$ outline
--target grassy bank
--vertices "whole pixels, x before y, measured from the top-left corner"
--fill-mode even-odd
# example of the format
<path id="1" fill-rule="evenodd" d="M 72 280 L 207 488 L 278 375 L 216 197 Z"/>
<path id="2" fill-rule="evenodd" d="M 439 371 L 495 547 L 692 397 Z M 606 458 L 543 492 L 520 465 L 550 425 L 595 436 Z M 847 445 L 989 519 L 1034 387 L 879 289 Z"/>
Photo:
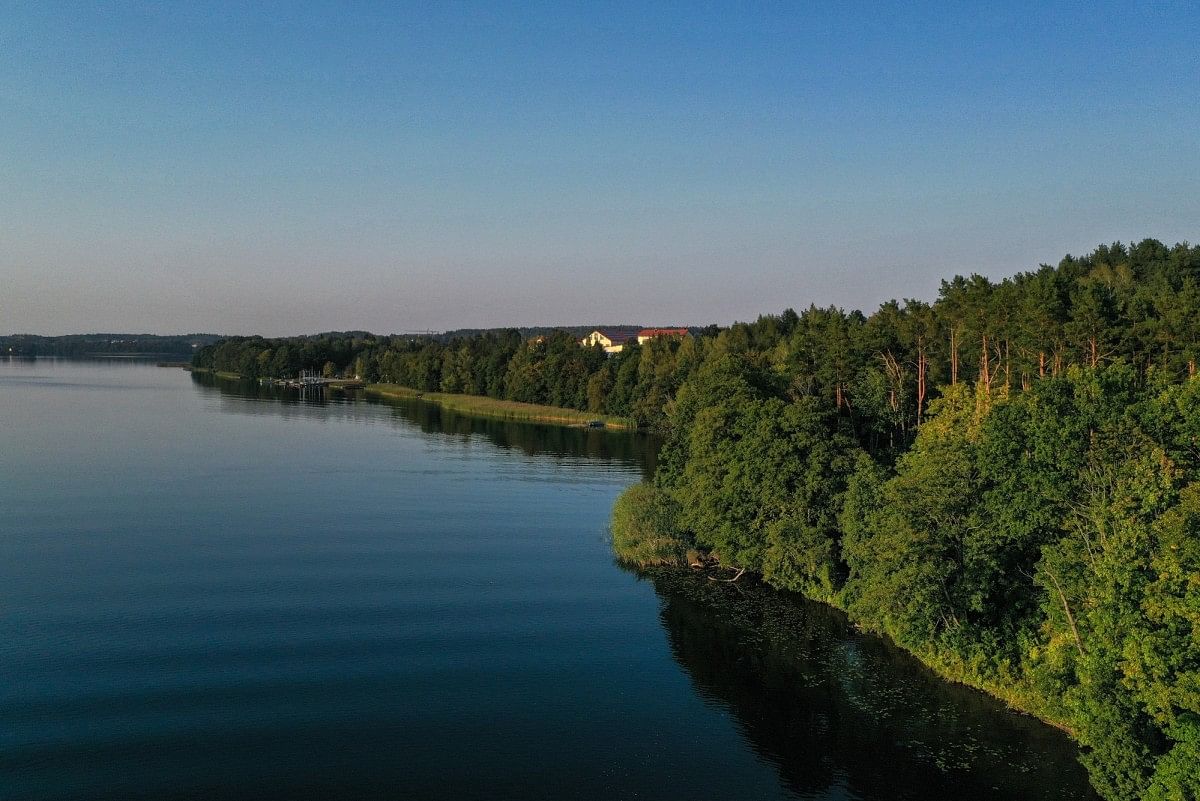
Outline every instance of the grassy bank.
<path id="1" fill-rule="evenodd" d="M 602 421 L 606 428 L 627 430 L 635 428 L 632 422 L 626 419 L 558 407 L 503 400 L 482 396 L 421 391 L 394 384 L 370 384 L 365 388 L 365 392 L 384 397 L 415 399 L 435 403 L 447 409 L 467 414 L 487 416 L 510 420 L 551 423 L 561 425 L 585 425 L 592 421 Z"/>
<path id="2" fill-rule="evenodd" d="M 193 373 L 210 374 L 220 378 L 232 380 L 239 380 L 244 377 L 239 374 L 226 371 L 213 370 L 209 368 L 186 366 L 183 368 Z"/>

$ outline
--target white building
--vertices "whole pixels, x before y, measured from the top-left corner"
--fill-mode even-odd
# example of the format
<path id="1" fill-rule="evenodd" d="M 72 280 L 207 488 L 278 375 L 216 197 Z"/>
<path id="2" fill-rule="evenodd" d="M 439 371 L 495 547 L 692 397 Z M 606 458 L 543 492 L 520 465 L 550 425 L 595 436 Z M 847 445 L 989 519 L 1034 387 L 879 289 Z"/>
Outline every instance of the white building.
<path id="1" fill-rule="evenodd" d="M 580 344 L 584 347 L 592 347 L 599 344 L 607 354 L 619 353 L 623 348 L 625 343 L 634 338 L 631 335 L 612 331 L 596 329 L 581 340 Z"/>

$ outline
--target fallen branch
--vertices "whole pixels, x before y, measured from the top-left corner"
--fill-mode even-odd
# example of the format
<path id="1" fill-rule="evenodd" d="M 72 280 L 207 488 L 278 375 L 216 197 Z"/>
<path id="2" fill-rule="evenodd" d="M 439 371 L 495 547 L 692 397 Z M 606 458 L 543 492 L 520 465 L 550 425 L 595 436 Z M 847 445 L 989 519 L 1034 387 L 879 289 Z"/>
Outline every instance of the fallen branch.
<path id="1" fill-rule="evenodd" d="M 737 581 L 745 572 L 745 568 L 739 568 L 734 576 L 729 579 L 719 579 L 713 576 L 708 577 L 709 581 L 714 581 L 726 583 L 732 583 Z"/>

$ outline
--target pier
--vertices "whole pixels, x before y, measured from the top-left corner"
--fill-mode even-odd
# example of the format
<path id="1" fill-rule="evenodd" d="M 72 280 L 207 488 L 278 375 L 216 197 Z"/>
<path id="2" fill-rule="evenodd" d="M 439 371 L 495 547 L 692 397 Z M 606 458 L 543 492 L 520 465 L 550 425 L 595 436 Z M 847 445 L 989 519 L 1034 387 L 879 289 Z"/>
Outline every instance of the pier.
<path id="1" fill-rule="evenodd" d="M 349 388 L 359 388 L 365 386 L 365 382 L 358 378 L 346 378 L 324 377 L 316 370 L 302 370 L 296 379 L 263 379 L 261 383 L 268 383 L 272 385 L 303 390 L 334 388 L 344 389 Z"/>

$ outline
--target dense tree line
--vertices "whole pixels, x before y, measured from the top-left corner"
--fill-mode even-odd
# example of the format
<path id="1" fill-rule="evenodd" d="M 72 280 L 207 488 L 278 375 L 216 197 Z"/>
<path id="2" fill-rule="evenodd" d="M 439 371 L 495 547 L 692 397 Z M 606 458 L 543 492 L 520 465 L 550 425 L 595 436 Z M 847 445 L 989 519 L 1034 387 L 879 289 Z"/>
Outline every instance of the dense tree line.
<path id="1" fill-rule="evenodd" d="M 45 336 L 24 334 L 5 336 L 0 336 L 0 354 L 25 357 L 51 356 L 62 357 L 136 355 L 181 357 L 190 359 L 197 347 L 211 344 L 219 340 L 219 336 L 207 334 L 167 335 L 131 334 L 100 334 Z"/>
<path id="2" fill-rule="evenodd" d="M 1118 244 L 997 282 L 975 275 L 945 281 L 935 303 L 912 300 L 885 303 L 871 315 L 830 307 L 766 316 L 721 330 L 713 326 L 693 338 L 655 340 L 609 358 L 577 346 L 577 329 L 530 338 L 515 329 L 442 337 L 377 336 L 358 331 L 281 339 L 233 338 L 197 352 L 194 364 L 251 377 L 285 377 L 305 368 L 399 384 L 427 391 L 467 392 L 635 418 L 642 426 L 667 428 L 669 408 L 683 383 L 707 360 L 726 356 L 750 362 L 780 384 L 781 398 L 812 397 L 838 419 L 838 427 L 873 454 L 896 454 L 908 446 L 941 386 L 980 382 L 992 393 L 1007 395 L 1030 388 L 1034 381 L 1059 375 L 1070 365 L 1100 366 L 1121 359 L 1144 375 L 1153 367 L 1175 375 L 1194 375 L 1200 352 L 1200 292 L 1196 248 L 1147 240 L 1129 248 Z"/>
<path id="3" fill-rule="evenodd" d="M 514 329 L 451 338 L 376 336 L 368 334 L 329 334 L 281 339 L 254 337 L 228 339 L 196 352 L 194 366 L 235 373 L 249 378 L 294 376 L 301 369 L 316 369 L 332 376 L 357 376 L 370 383 L 393 383 L 424 391 L 475 394 L 510 400 L 551 405 L 634 419 L 645 428 L 664 425 L 667 405 L 686 376 L 699 365 L 706 343 L 705 338 L 661 339 L 627 345 L 623 352 L 609 357 L 601 348 L 583 348 L 573 332 L 562 331 L 527 339 Z"/>
<path id="4" fill-rule="evenodd" d="M 976 276 L 946 281 L 936 303 L 887 303 L 871 316 L 819 308 L 732 327 L 703 343 L 701 364 L 684 379 L 666 408 L 668 437 L 653 482 L 629 490 L 614 510 L 614 541 L 619 553 L 647 563 L 716 559 L 724 569 L 755 572 L 769 583 L 844 607 L 859 624 L 887 634 L 948 676 L 981 686 L 1074 732 L 1096 789 L 1108 799 L 1192 799 L 1200 797 L 1200 381 L 1195 380 L 1200 314 L 1200 248 L 1147 242 L 1128 248 L 1116 245 L 997 283 Z"/>
<path id="5" fill-rule="evenodd" d="M 653 483 L 632 488 L 618 503 L 613 535 L 620 552 L 648 563 L 671 562 L 688 546 L 728 566 L 758 573 L 769 583 L 841 606 L 864 626 L 886 633 L 947 675 L 988 689 L 1074 731 L 1095 785 L 1107 799 L 1188 799 L 1200 794 L 1200 381 L 1153 371 L 1144 376 L 1123 360 L 1094 367 L 1072 365 L 1018 393 L 989 392 L 982 380 L 943 388 L 910 448 L 891 464 L 872 457 L 813 398 L 787 398 L 761 370 L 733 358 L 710 362 L 680 390 L 671 433 Z"/>

